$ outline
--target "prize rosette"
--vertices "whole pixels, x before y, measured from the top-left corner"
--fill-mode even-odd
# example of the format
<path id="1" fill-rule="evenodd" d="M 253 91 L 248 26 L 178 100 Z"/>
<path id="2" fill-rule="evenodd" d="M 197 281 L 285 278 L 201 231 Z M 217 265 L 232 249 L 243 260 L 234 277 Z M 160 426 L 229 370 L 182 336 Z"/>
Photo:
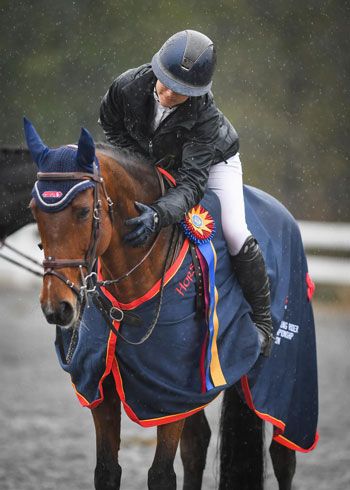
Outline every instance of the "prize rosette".
<path id="1" fill-rule="evenodd" d="M 205 208 L 199 204 L 193 208 L 187 213 L 185 217 L 180 223 L 183 229 L 186 236 L 194 243 L 198 245 L 209 242 L 213 237 L 216 230 L 215 223 L 213 218 Z"/>

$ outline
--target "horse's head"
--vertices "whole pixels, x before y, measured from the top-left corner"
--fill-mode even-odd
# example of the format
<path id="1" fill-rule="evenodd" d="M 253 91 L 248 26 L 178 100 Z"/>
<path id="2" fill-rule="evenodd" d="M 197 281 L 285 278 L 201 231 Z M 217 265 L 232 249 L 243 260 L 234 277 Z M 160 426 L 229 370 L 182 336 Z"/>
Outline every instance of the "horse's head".
<path id="1" fill-rule="evenodd" d="M 96 258 L 107 249 L 111 237 L 112 227 L 108 212 L 110 203 L 103 180 L 100 175 L 99 164 L 95 155 L 95 148 L 93 140 L 88 131 L 82 129 L 78 145 L 72 145 L 51 149 L 45 146 L 31 123 L 26 118 L 24 122 L 26 139 L 30 152 L 39 169 L 38 178 L 32 191 L 31 208 L 37 223 L 45 256 L 44 265 L 44 280 L 40 298 L 42 309 L 49 324 L 70 325 L 75 322 L 79 314 L 82 294 L 85 278 L 92 270 Z"/>

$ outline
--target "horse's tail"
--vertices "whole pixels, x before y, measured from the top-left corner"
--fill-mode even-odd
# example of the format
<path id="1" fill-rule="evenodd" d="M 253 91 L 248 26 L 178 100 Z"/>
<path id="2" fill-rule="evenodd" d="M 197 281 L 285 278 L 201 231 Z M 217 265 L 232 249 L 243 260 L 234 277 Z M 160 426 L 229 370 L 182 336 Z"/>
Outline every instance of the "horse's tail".
<path id="1" fill-rule="evenodd" d="M 263 490 L 264 465 L 263 456 L 263 422 L 248 407 L 242 400 L 239 395 L 235 386 L 233 386 L 225 391 L 223 400 L 220 425 L 220 481 L 219 490 L 237 489 L 242 490 Z"/>

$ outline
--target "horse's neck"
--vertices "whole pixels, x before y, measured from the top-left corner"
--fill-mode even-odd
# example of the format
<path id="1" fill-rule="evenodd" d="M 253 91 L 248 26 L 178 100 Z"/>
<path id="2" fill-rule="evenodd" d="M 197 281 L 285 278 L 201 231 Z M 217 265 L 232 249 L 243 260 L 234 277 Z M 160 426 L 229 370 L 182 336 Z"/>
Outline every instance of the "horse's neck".
<path id="1" fill-rule="evenodd" d="M 147 168 L 143 169 L 140 165 L 140 174 L 137 178 L 120 165 L 111 159 L 101 159 L 100 163 L 109 194 L 114 203 L 115 210 L 114 214 L 115 218 L 111 239 L 108 248 L 101 257 L 101 268 L 103 279 L 115 279 L 123 276 L 140 263 L 147 253 L 152 243 L 144 247 L 131 247 L 124 242 L 123 238 L 131 229 L 125 226 L 125 220 L 138 215 L 134 205 L 135 200 L 147 203 L 153 202 L 160 194 L 160 187 L 156 175 L 152 175 Z M 112 294 L 121 302 L 127 303 L 145 294 L 161 277 L 167 249 L 169 243 L 171 230 L 167 229 L 162 231 L 154 247 L 149 255 L 131 274 L 116 285 L 109 288 Z"/>

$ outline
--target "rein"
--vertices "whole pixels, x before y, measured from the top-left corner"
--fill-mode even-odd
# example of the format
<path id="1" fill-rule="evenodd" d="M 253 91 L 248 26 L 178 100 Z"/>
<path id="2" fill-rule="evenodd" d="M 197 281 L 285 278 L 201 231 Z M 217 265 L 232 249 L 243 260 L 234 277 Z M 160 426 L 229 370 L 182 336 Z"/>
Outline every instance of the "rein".
<path id="1" fill-rule="evenodd" d="M 133 345 L 139 345 L 145 342 L 151 335 L 158 321 L 162 303 L 166 273 L 168 266 L 169 260 L 174 255 L 176 244 L 174 226 L 162 273 L 158 303 L 156 308 L 154 317 L 145 334 L 139 341 L 135 342 L 129 340 L 120 333 L 113 325 L 113 321 L 122 322 L 125 317 L 134 321 L 132 315 L 114 306 L 106 305 L 98 291 L 98 287 L 116 284 L 127 278 L 139 267 L 143 264 L 153 251 L 160 235 L 159 233 L 150 248 L 140 261 L 127 272 L 118 278 L 101 281 L 97 281 L 97 274 L 94 269 L 96 264 L 96 253 L 100 231 L 101 211 L 102 204 L 99 190 L 101 186 L 108 204 L 109 215 L 113 226 L 113 202 L 109 196 L 103 178 L 97 172 L 97 168 L 95 164 L 93 173 L 71 172 L 40 172 L 36 175 L 38 180 L 91 180 L 95 182 L 93 198 L 93 219 L 90 243 L 84 259 L 56 259 L 52 257 L 45 258 L 43 262 L 44 272 L 43 276 L 52 275 L 56 277 L 66 284 L 76 295 L 80 303 L 85 299 L 85 305 L 89 308 L 89 293 L 107 320 L 109 327 L 114 334 L 121 338 L 127 343 Z M 63 274 L 56 270 L 69 267 L 79 267 L 82 284 L 79 288 Z M 161 175 L 157 172 L 162 194 L 164 194 L 164 184 Z M 83 268 L 88 271 L 84 276 Z"/>
<path id="2" fill-rule="evenodd" d="M 109 214 L 112 226 L 114 222 L 113 209 L 114 203 L 108 195 L 104 180 L 97 172 L 97 166 L 94 164 L 94 173 L 76 172 L 37 172 L 37 180 L 59 181 L 70 180 L 91 180 L 98 184 L 94 186 L 93 222 L 91 238 L 89 247 L 84 259 L 56 259 L 53 257 L 48 257 L 43 261 L 44 275 L 52 275 L 56 277 L 66 284 L 77 296 L 80 302 L 83 295 L 88 305 L 88 298 L 87 294 L 95 291 L 97 286 L 106 286 L 116 284 L 130 276 L 149 256 L 152 252 L 158 240 L 159 234 L 145 256 L 130 270 L 118 278 L 110 280 L 98 281 L 90 288 L 88 282 L 98 275 L 93 271 L 96 261 L 96 251 L 99 237 L 101 201 L 99 194 L 99 187 L 101 185 L 108 205 Z M 79 267 L 83 285 L 78 289 L 76 285 L 62 274 L 54 269 L 66 268 L 71 267 Z M 157 169 L 157 173 L 162 195 L 165 193 L 164 183 L 159 171 Z M 84 276 L 82 268 L 87 268 L 87 275 Z"/>
<path id="3" fill-rule="evenodd" d="M 8 244 L 4 241 L 0 242 L 0 248 L 5 247 L 27 260 L 44 269 L 42 273 L 0 253 L 0 257 L 42 278 L 48 275 L 55 276 L 75 293 L 79 302 L 89 307 L 89 293 L 105 317 L 112 332 L 127 343 L 133 345 L 140 345 L 150 337 L 159 319 L 164 290 L 166 272 L 175 254 L 177 241 L 176 236 L 176 228 L 174 225 L 161 277 L 159 296 L 153 320 L 147 329 L 146 334 L 137 342 L 130 341 L 119 332 L 113 325 L 113 321 L 122 322 L 124 318 L 134 324 L 140 324 L 140 317 L 135 318 L 132 314 L 106 303 L 97 288 L 117 284 L 128 277 L 143 264 L 153 251 L 158 241 L 160 233 L 155 239 L 151 247 L 138 263 L 120 277 L 113 279 L 98 281 L 97 274 L 94 270 L 97 258 L 96 253 L 100 231 L 101 212 L 102 202 L 100 198 L 100 186 L 107 201 L 109 215 L 112 225 L 114 221 L 113 210 L 114 203 L 108 195 L 104 180 L 97 172 L 97 167 L 95 164 L 94 173 L 74 172 L 38 172 L 36 180 L 49 181 L 76 180 L 90 180 L 96 183 L 93 194 L 93 217 L 91 237 L 88 249 L 83 259 L 57 259 L 53 257 L 47 257 L 41 263 Z M 79 267 L 82 284 L 79 288 L 63 274 L 56 269 Z M 159 171 L 157 173 L 162 195 L 165 193 L 164 182 Z M 85 267 L 87 273 L 82 272 Z"/>
<path id="4" fill-rule="evenodd" d="M 127 272 L 121 276 L 115 279 L 109 280 L 100 281 L 96 281 L 96 286 L 103 286 L 105 287 L 114 284 L 116 284 L 130 276 L 139 266 L 141 266 L 144 261 L 149 257 L 158 241 L 160 235 L 159 232 L 152 245 L 148 251 L 142 259 L 134 266 Z M 162 196 L 164 196 L 165 192 L 164 182 L 161 175 L 157 167 L 157 175 L 159 182 Z M 89 276 L 97 275 L 94 271 Z M 90 291 L 94 291 L 95 288 Z"/>
<path id="5" fill-rule="evenodd" d="M 134 346 L 143 344 L 152 334 L 158 321 L 161 309 L 164 291 L 165 278 L 168 267 L 172 260 L 175 252 L 177 242 L 176 238 L 175 227 L 174 225 L 172 232 L 171 238 L 163 268 L 157 305 L 153 319 L 150 325 L 149 325 L 145 334 L 140 340 L 136 341 L 129 340 L 116 329 L 113 324 L 113 320 L 117 321 L 121 323 L 125 315 L 124 311 L 116 307 L 110 308 L 108 316 L 107 311 L 110 305 L 106 305 L 97 291 L 94 291 L 94 300 L 96 301 L 97 305 L 104 316 L 111 331 L 118 337 L 128 344 Z M 121 317 L 116 318 L 114 313 L 119 313 Z M 109 281 L 101 281 L 101 285 L 106 282 L 111 282 Z"/>
<path id="6" fill-rule="evenodd" d="M 118 283 L 130 276 L 133 272 L 139 268 L 150 255 L 158 241 L 159 235 L 158 234 L 151 247 L 139 262 L 135 264 L 132 268 L 121 276 L 115 279 L 99 281 L 95 281 L 94 286 L 89 290 L 87 283 L 92 278 L 97 276 L 96 272 L 92 271 L 93 265 L 91 268 L 90 262 L 95 263 L 95 256 L 93 260 L 83 259 L 56 259 L 53 257 L 48 257 L 40 262 L 24 253 L 6 242 L 6 238 L 0 241 L 0 249 L 7 248 L 19 256 L 40 267 L 46 269 L 43 273 L 25 265 L 17 260 L 0 252 L 0 257 L 9 262 L 37 276 L 42 278 L 46 275 L 53 275 L 57 277 L 75 292 L 79 299 L 86 292 L 94 292 L 98 286 L 107 286 Z M 109 214 L 112 224 L 114 220 L 113 213 L 113 203 L 108 195 L 103 178 L 98 175 L 78 172 L 46 173 L 39 172 L 37 175 L 38 180 L 85 180 L 90 179 L 102 185 L 103 189 L 109 208 Z M 62 274 L 53 269 L 66 268 L 67 267 L 78 267 L 80 268 L 83 285 L 79 289 L 67 278 Z M 97 232 L 93 229 L 99 227 L 100 218 L 99 214 L 101 202 L 98 195 L 94 199 L 94 207 L 93 220 L 97 222 L 93 224 L 92 238 L 96 241 L 92 246 L 91 242 L 86 257 L 93 255 L 91 251 L 96 251 L 97 242 Z M 157 174 L 161 185 L 162 195 L 164 194 L 164 184 L 158 172 Z M 86 267 L 90 272 L 84 276 L 81 268 Z"/>

